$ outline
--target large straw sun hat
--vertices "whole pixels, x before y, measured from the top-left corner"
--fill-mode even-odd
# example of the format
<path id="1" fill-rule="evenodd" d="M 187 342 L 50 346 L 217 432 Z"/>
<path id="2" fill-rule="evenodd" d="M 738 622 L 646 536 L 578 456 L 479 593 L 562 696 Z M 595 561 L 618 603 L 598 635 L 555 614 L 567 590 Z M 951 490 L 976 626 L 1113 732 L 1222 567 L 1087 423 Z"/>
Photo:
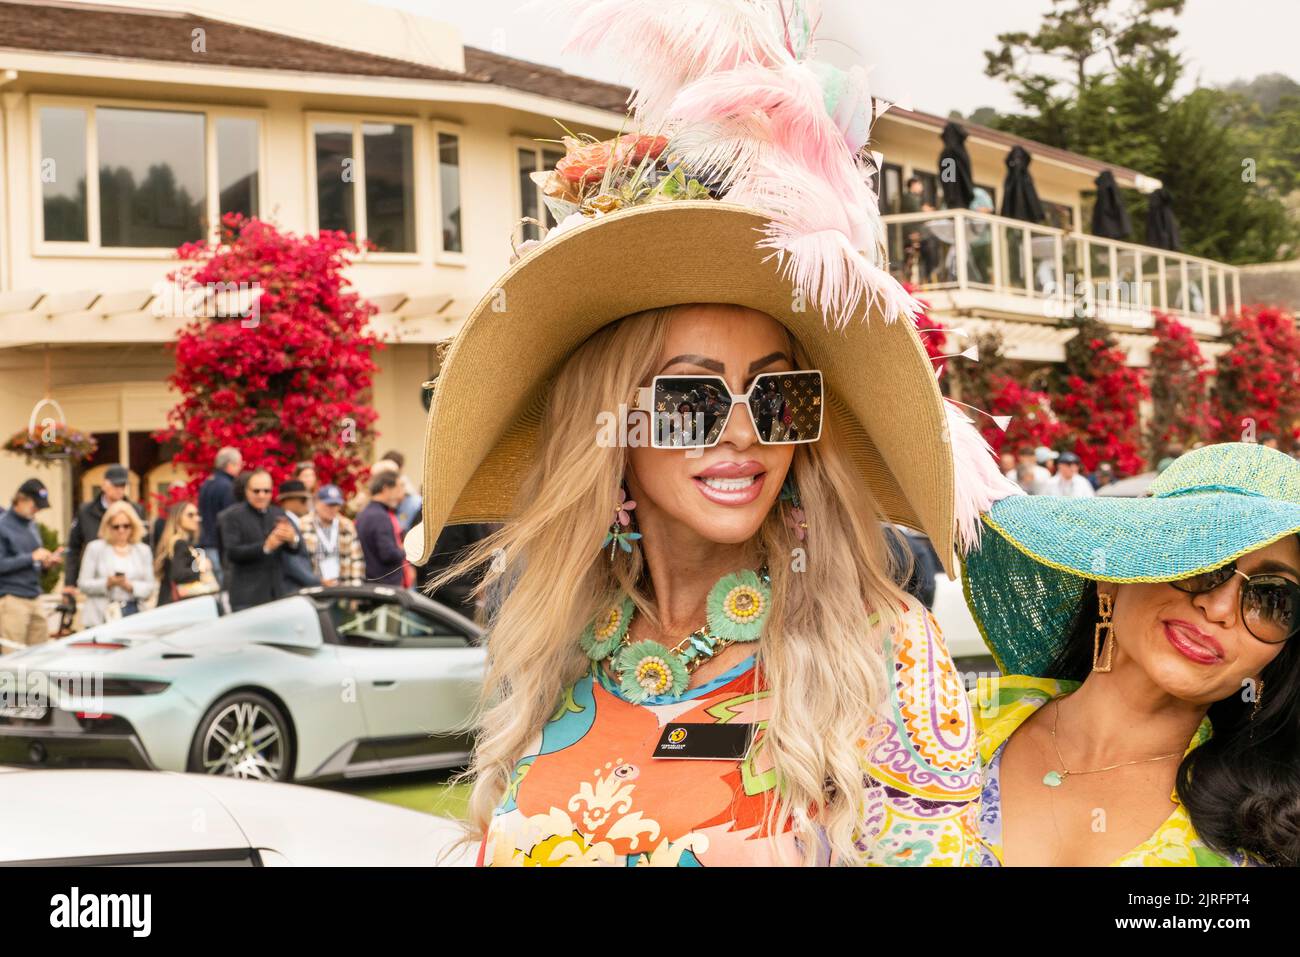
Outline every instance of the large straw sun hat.
<path id="1" fill-rule="evenodd" d="M 698 302 L 738 304 L 769 314 L 792 332 L 824 375 L 828 414 L 846 441 L 856 468 L 888 519 L 928 534 L 950 575 L 956 536 L 969 545 L 979 533 L 978 515 L 996 498 L 1014 491 L 997 469 L 986 444 L 962 412 L 943 399 L 913 319 L 919 305 L 887 271 L 880 214 L 868 178 L 873 162 L 866 150 L 866 130 L 882 106 L 867 94 L 863 70 L 840 71 L 812 59 L 811 29 L 772 19 L 778 5 L 757 0 L 696 4 L 715 13 L 728 7 L 732 19 L 699 30 L 680 15 L 685 7 L 603 0 L 574 24 L 580 42 L 625 52 L 632 73 L 640 132 L 602 143 L 565 136 L 568 153 L 555 170 L 536 175 L 558 225 L 526 250 L 485 294 L 445 353 L 433 390 L 426 433 L 423 522 L 407 536 L 407 554 L 418 565 L 428 559 L 441 528 L 450 523 L 506 521 L 513 512 L 521 478 L 532 462 L 551 379 L 582 341 L 623 316 L 650 308 Z"/>

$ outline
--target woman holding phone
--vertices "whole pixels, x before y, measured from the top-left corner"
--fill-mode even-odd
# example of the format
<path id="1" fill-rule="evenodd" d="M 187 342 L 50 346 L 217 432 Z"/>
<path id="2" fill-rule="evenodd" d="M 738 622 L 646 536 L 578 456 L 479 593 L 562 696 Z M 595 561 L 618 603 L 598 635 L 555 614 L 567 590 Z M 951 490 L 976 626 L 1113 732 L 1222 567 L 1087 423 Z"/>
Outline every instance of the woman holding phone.
<path id="1" fill-rule="evenodd" d="M 99 537 L 86 546 L 77 585 L 86 596 L 81 622 L 86 626 L 101 624 L 109 619 L 111 608 L 122 616 L 134 615 L 157 588 L 149 548 L 144 542 L 144 527 L 133 505 L 125 500 L 110 505 L 105 512 L 99 530 Z"/>

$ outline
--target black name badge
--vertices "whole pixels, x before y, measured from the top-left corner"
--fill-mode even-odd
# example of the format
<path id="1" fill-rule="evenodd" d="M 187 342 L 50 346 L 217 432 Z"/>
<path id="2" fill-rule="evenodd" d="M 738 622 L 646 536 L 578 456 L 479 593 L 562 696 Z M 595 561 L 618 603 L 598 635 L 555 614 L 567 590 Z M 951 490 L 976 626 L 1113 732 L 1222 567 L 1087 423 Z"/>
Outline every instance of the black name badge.
<path id="1" fill-rule="evenodd" d="M 753 733 L 753 725 L 749 723 L 669 723 L 664 729 L 653 753 L 653 758 L 697 760 L 739 760 L 746 755 Z"/>

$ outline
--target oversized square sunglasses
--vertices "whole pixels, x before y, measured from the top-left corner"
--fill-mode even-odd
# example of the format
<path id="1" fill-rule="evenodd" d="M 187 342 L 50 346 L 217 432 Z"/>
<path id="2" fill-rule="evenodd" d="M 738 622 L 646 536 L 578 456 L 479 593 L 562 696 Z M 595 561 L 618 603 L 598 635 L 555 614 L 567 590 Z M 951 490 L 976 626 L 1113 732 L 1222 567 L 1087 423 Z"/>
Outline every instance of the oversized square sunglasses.
<path id="1" fill-rule="evenodd" d="M 708 448 L 718 444 L 737 404 L 744 404 L 760 444 L 798 444 L 818 441 L 821 432 L 824 404 L 822 374 L 818 369 L 759 374 L 745 393 L 732 393 L 724 377 L 712 375 L 656 375 L 649 388 L 640 390 L 637 408 L 651 412 L 651 446 L 655 448 Z"/>
<path id="2" fill-rule="evenodd" d="M 1282 576 L 1273 574 L 1247 575 L 1236 568 L 1235 560 L 1219 568 L 1186 578 L 1169 582 L 1174 588 L 1189 594 L 1204 594 L 1221 586 L 1239 575 L 1243 580 L 1240 590 L 1240 617 L 1250 634 L 1259 640 L 1274 644 L 1286 641 L 1300 631 L 1300 585 Z"/>

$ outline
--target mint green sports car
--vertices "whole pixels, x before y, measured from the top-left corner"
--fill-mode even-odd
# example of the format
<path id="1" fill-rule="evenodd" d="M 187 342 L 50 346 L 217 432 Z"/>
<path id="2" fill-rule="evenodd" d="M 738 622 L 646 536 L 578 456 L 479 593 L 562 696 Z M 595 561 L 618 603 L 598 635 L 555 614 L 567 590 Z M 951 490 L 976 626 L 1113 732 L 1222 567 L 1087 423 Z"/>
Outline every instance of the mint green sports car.
<path id="1" fill-rule="evenodd" d="M 379 586 L 313 588 L 239 613 L 223 614 L 215 596 L 192 597 L 0 658 L 0 764 L 55 767 L 117 767 L 187 771 L 254 779 L 316 781 L 458 766 L 466 762 L 472 741 L 474 709 L 482 682 L 485 655 L 480 628 L 462 616 L 416 592 Z"/>

